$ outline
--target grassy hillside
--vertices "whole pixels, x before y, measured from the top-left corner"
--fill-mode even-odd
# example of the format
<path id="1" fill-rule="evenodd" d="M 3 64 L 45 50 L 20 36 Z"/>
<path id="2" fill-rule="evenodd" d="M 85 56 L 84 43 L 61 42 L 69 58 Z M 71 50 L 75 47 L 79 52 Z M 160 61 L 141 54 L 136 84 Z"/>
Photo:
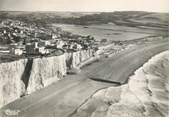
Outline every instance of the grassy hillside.
<path id="1" fill-rule="evenodd" d="M 134 11 L 118 12 L 114 12 L 104 13 L 106 12 L 100 13 L 88 13 L 68 12 L 8 12 L 2 11 L 4 12 L 0 12 L 0 19 L 6 19 L 6 18 L 22 20 L 28 22 L 33 22 L 52 23 L 59 23 L 74 24 L 83 25 L 98 24 L 102 24 L 112 22 L 119 25 L 136 26 L 140 26 L 142 25 L 156 27 L 161 27 L 166 28 L 168 25 L 169 17 L 169 13 L 156 13 L 146 12 Z"/>

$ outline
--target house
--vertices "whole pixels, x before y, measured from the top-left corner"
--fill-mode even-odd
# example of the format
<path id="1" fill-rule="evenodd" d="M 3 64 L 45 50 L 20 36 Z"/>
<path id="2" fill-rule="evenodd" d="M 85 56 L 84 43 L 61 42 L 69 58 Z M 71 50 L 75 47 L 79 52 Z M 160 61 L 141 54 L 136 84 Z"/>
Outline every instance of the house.
<path id="1" fill-rule="evenodd" d="M 8 32 L 5 30 L 3 30 L 3 33 L 6 34 Z"/>
<path id="2" fill-rule="evenodd" d="M 77 49 L 80 50 L 82 49 L 82 46 L 79 44 L 77 44 Z"/>
<path id="3" fill-rule="evenodd" d="M 25 47 L 26 51 L 26 54 L 36 54 L 37 52 L 36 53 L 36 48 L 38 48 L 38 43 L 36 42 L 32 43 L 27 43 L 26 45 L 26 49 Z"/>
<path id="4" fill-rule="evenodd" d="M 38 42 L 33 42 L 35 43 L 27 43 L 26 46 L 26 54 L 31 55 L 45 54 L 48 54 L 49 53 L 48 49 L 45 49 L 45 46 L 40 46 L 39 47 Z"/>
<path id="5" fill-rule="evenodd" d="M 48 54 L 49 53 L 49 49 L 45 49 L 45 47 L 38 47 L 38 50 L 37 50 L 39 54 Z"/>
<path id="6" fill-rule="evenodd" d="M 10 49 L 10 53 L 14 55 L 22 55 L 23 53 L 23 47 L 20 46 L 16 43 L 12 44 L 11 44 L 9 48 Z"/>
<path id="7" fill-rule="evenodd" d="M 52 39 L 56 39 L 61 37 L 60 36 L 59 34 L 52 34 Z"/>
<path id="8" fill-rule="evenodd" d="M 57 48 L 63 48 L 63 45 L 67 44 L 65 42 L 61 40 L 57 40 L 56 45 Z"/>
<path id="9" fill-rule="evenodd" d="M 51 45 L 51 42 L 49 41 L 41 41 L 40 40 L 39 45 L 43 46 L 47 46 Z"/>
<path id="10" fill-rule="evenodd" d="M 23 50 L 19 48 L 12 48 L 10 51 L 11 54 L 18 55 L 22 55 L 23 54 Z"/>

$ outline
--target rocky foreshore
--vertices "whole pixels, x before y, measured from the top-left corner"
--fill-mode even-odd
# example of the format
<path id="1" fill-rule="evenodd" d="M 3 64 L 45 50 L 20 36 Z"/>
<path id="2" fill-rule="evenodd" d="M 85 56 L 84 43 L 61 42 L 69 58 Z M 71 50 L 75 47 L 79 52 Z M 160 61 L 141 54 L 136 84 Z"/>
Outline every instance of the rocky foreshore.
<path id="1" fill-rule="evenodd" d="M 164 52 L 157 55 L 152 58 L 134 73 L 134 75 L 130 77 L 127 84 L 122 85 L 118 87 L 111 87 L 104 89 L 101 90 L 97 92 L 82 105 L 79 107 L 72 117 L 168 117 L 169 115 L 169 61 L 169 50 Z"/>

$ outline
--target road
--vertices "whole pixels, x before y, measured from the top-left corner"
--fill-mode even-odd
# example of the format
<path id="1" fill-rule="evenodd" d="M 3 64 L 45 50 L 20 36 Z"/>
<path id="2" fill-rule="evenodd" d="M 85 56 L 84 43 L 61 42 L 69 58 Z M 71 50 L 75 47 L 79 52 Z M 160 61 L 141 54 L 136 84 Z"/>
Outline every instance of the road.
<path id="1" fill-rule="evenodd" d="M 132 75 L 136 69 L 143 65 L 146 61 L 156 54 L 161 52 L 165 50 L 169 50 L 169 43 L 160 43 L 148 44 L 140 45 L 134 48 L 123 51 L 116 55 L 109 58 L 101 58 L 98 63 L 97 61 L 91 65 L 85 67 L 79 74 L 66 76 L 66 78 L 50 86 L 32 94 L 24 97 L 13 102 L 1 109 L 1 112 L 4 113 L 6 109 L 14 110 L 18 110 L 20 111 L 17 116 L 11 116 L 14 117 L 71 117 L 76 111 L 80 106 L 82 104 L 88 100 L 94 93 L 101 89 L 112 86 L 117 86 L 117 84 L 111 82 L 118 82 L 121 84 L 125 83 L 130 75 Z M 9 117 L 5 115 L 4 115 L 4 117 Z"/>

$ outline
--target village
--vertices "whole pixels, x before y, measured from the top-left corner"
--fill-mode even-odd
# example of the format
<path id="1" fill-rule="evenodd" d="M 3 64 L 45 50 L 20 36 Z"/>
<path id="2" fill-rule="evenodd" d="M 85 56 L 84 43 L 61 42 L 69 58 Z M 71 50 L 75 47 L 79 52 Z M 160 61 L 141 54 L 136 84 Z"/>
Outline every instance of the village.
<path id="1" fill-rule="evenodd" d="M 39 56 L 58 55 L 62 54 L 65 52 L 73 52 L 82 50 L 93 49 L 97 49 L 97 43 L 93 37 L 89 35 L 90 36 L 86 36 L 74 35 L 68 32 L 63 31 L 60 29 L 56 29 L 50 30 L 52 29 L 46 29 L 42 27 L 39 27 L 34 24 L 30 25 L 20 21 L 10 20 L 6 20 L 1 22 L 0 27 L 0 38 L 1 42 L 5 45 L 7 45 L 5 49 L 1 47 L 0 52 L 14 56 L 18 56 L 16 57 L 23 56 L 27 57 L 32 56 Z"/>

